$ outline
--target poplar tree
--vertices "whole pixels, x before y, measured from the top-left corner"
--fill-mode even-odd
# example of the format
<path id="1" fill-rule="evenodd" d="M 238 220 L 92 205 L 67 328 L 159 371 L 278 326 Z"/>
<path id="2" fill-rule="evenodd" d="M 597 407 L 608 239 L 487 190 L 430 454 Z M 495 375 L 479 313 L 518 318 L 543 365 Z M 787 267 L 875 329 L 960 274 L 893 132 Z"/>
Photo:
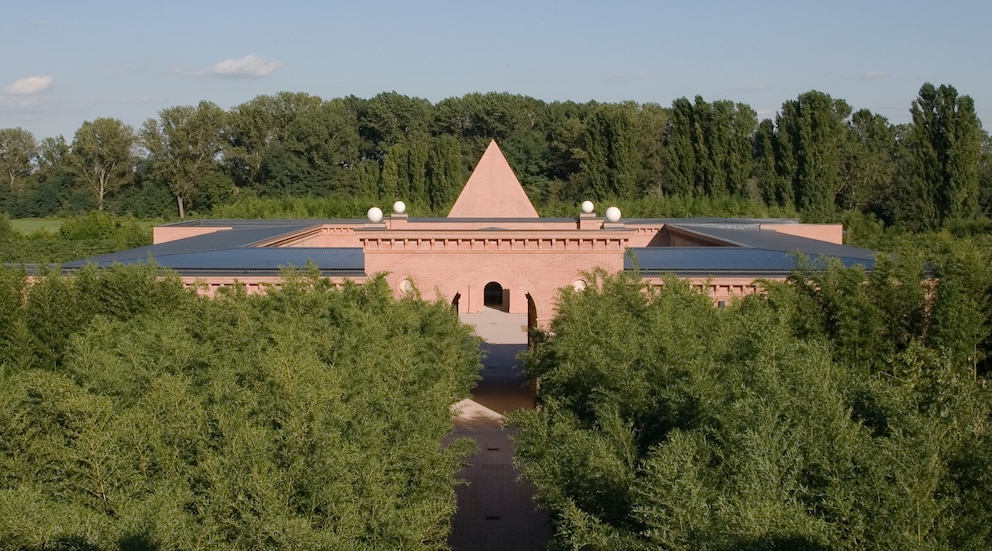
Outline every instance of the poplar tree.
<path id="1" fill-rule="evenodd" d="M 973 218 L 979 213 L 979 166 L 982 135 L 981 124 L 977 117 L 973 100 L 968 96 L 960 96 L 954 87 L 947 85 L 936 87 L 930 83 L 924 83 L 910 111 L 912 116 L 908 138 L 908 158 L 911 177 L 904 178 L 904 185 L 909 185 L 926 200 L 932 203 L 933 218 L 922 220 L 924 227 L 935 227 L 948 220 Z"/>
<path id="2" fill-rule="evenodd" d="M 822 219 L 834 212 L 836 193 L 840 186 L 843 163 L 842 153 L 847 135 L 846 120 L 851 114 L 851 107 L 845 102 L 818 91 L 811 91 L 800 95 L 797 99 L 785 102 L 776 120 L 782 156 L 782 175 L 792 184 L 796 208 L 814 219 Z"/>

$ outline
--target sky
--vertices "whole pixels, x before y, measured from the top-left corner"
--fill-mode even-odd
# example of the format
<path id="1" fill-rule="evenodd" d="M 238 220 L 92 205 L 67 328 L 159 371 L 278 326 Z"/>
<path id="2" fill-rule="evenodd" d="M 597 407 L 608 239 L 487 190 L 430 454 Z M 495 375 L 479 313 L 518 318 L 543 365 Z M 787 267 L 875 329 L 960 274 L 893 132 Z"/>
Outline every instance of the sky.
<path id="1" fill-rule="evenodd" d="M 992 118 L 992 0 L 839 0 L 827 1 L 635 0 L 505 1 L 378 0 L 373 2 L 217 0 L 154 2 L 32 0 L 6 3 L 0 17 L 0 128 L 22 127 L 39 139 L 63 135 L 68 142 L 83 122 L 102 117 L 118 118 L 137 128 L 164 108 L 210 101 L 228 109 L 255 97 L 284 91 L 309 93 L 327 99 L 352 95 L 367 98 L 389 91 L 434 102 L 475 92 L 510 92 L 549 101 L 656 103 L 668 107 L 676 98 L 700 96 L 707 101 L 725 99 L 750 105 L 763 118 L 772 118 L 784 102 L 815 89 L 901 124 L 909 121 L 909 108 L 923 83 L 948 84 L 974 99 L 979 117 Z"/>

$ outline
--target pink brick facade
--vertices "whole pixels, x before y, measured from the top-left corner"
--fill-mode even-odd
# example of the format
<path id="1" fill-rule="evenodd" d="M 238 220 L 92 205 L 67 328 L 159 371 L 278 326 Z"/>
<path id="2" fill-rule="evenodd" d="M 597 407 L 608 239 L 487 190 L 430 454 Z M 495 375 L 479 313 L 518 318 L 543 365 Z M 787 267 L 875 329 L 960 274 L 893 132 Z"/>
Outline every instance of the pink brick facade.
<path id="1" fill-rule="evenodd" d="M 749 235 L 765 242 L 779 241 L 779 257 L 791 242 L 841 245 L 841 225 L 805 225 L 789 221 L 695 221 L 637 220 L 609 222 L 591 212 L 568 219 L 541 219 L 536 212 L 499 149 L 492 142 L 446 219 L 411 219 L 401 210 L 378 221 L 327 221 L 297 224 L 293 229 L 240 247 L 240 252 L 264 249 L 348 249 L 360 252 L 364 268 L 351 276 L 331 275 L 330 280 L 341 284 L 346 278 L 360 282 L 372 274 L 383 273 L 398 297 L 416 288 L 424 299 L 439 297 L 456 305 L 460 312 L 476 313 L 490 306 L 513 313 L 529 313 L 531 324 L 545 325 L 554 315 L 554 306 L 560 287 L 584 285 L 583 273 L 601 269 L 613 274 L 625 269 L 625 255 L 632 250 L 696 251 L 704 261 L 709 251 L 746 248 L 734 236 Z M 715 273 L 699 273 L 707 267 L 699 263 L 697 271 L 687 270 L 682 276 L 719 303 L 756 292 L 756 278 L 781 279 L 784 275 L 756 269 L 753 273 L 725 266 Z M 206 276 L 180 272 L 185 281 L 211 295 L 223 286 L 237 282 L 253 293 L 264 292 L 268 286 L 277 284 L 280 278 L 247 269 L 237 275 Z M 168 226 L 155 229 L 156 244 L 231 230 L 232 225 L 202 223 L 198 226 Z M 648 285 L 661 285 L 664 266 L 642 276 Z M 486 286 L 495 283 L 503 290 L 497 305 L 487 298 Z M 743 263 L 759 269 L 754 256 L 737 256 Z M 727 228 L 748 226 L 748 233 L 727 234 Z M 753 246 L 756 256 L 767 252 L 759 246 Z"/>
<path id="2" fill-rule="evenodd" d="M 528 294 L 536 311 L 536 321 L 542 325 L 551 318 L 558 289 L 583 278 L 583 272 L 600 267 L 612 273 L 623 270 L 623 256 L 626 246 L 624 237 L 611 232 L 590 236 L 582 235 L 565 237 L 565 232 L 514 232 L 510 235 L 494 231 L 482 231 L 440 238 L 389 236 L 389 232 L 382 236 L 363 238 L 367 273 L 388 272 L 387 279 L 393 288 L 402 292 L 404 279 L 412 282 L 424 297 L 430 299 L 438 295 L 452 301 L 457 295 L 459 312 L 477 313 L 485 307 L 484 289 L 487 284 L 498 283 L 504 291 L 504 309 L 511 313 L 528 313 Z"/>

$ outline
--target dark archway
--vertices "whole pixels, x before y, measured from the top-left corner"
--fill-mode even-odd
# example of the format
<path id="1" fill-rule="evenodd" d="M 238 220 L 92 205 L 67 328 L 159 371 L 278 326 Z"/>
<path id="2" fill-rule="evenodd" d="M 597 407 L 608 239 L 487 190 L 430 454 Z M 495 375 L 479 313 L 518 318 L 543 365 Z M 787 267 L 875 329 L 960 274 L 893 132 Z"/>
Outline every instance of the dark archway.
<path id="1" fill-rule="evenodd" d="M 459 301 L 460 303 L 460 292 L 456 292 L 451 304 L 452 308 L 457 314 L 460 310 Z"/>
<path id="2" fill-rule="evenodd" d="M 484 299 L 483 303 L 485 307 L 487 307 L 503 311 L 507 311 L 508 310 L 505 298 L 506 298 L 506 292 L 500 283 L 496 282 L 488 282 L 484 288 Z"/>
<path id="3" fill-rule="evenodd" d="M 537 329 L 537 311 L 536 304 L 530 293 L 526 293 L 527 305 L 527 312 L 528 316 L 527 320 L 528 342 L 529 346 L 533 344 L 531 339 L 533 331 Z"/>

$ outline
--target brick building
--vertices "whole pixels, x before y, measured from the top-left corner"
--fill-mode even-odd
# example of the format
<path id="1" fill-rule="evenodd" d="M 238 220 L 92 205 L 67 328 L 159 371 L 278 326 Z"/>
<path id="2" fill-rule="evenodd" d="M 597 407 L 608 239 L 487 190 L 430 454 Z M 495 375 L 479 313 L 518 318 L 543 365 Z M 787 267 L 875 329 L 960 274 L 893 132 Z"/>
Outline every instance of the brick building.
<path id="1" fill-rule="evenodd" d="M 598 216 L 589 202 L 572 218 L 540 218 L 496 143 L 491 142 L 446 218 L 409 218 L 399 201 L 387 217 L 378 209 L 370 209 L 367 220 L 201 220 L 155 227 L 153 245 L 66 264 L 68 270 L 90 263 L 102 264 L 147 262 L 149 258 L 177 272 L 189 285 L 200 285 L 205 293 L 236 283 L 246 286 L 249 292 L 263 292 L 266 286 L 279 283 L 281 267 L 315 262 L 323 276 L 340 283 L 347 279 L 361 282 L 370 275 L 382 272 L 397 295 L 418 289 L 427 299 L 439 294 L 465 314 L 488 308 L 528 315 L 530 324 L 544 325 L 552 316 L 558 288 L 569 285 L 579 288 L 586 285 L 585 274 L 599 267 L 611 273 L 634 269 L 650 284 L 661 285 L 661 275 L 671 273 L 705 290 L 718 302 L 755 292 L 757 279 L 782 280 L 793 270 L 797 251 L 810 257 L 835 256 L 845 264 L 872 267 L 873 252 L 842 245 L 842 226 L 801 224 L 792 219 L 624 219 L 615 207 Z"/>

